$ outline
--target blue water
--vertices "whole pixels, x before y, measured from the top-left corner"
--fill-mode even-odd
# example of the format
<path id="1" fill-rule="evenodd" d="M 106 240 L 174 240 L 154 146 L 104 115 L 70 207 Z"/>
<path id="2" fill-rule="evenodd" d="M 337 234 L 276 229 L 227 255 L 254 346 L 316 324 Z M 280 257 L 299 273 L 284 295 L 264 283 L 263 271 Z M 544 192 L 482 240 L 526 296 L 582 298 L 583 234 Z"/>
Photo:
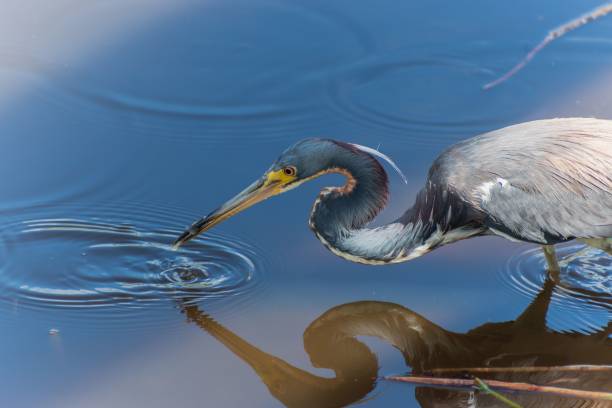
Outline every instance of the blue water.
<path id="1" fill-rule="evenodd" d="M 123 0 L 79 2 L 64 0 L 24 4 L 9 0 L 0 16 L 0 175 L 0 361 L 0 405 L 14 407 L 205 407 L 341 406 L 358 401 L 369 407 L 467 406 L 474 397 L 481 406 L 496 406 L 493 398 L 459 390 L 450 391 L 385 382 L 372 377 L 461 366 L 612 365 L 610 256 L 573 243 L 560 250 L 565 267 L 560 285 L 547 282 L 543 258 L 537 248 L 490 237 L 459 242 L 407 263 L 376 268 L 348 263 L 325 250 L 307 228 L 308 213 L 319 189 L 343 180 L 331 175 L 248 210 L 177 252 L 169 247 L 184 228 L 259 177 L 282 150 L 303 137 L 325 136 L 378 148 L 395 160 L 409 178 L 408 187 L 392 175 L 392 198 L 380 221 L 391 221 L 412 203 L 432 161 L 448 145 L 482 132 L 541 117 L 590 116 L 612 119 L 612 15 L 564 36 L 547 48 L 513 79 L 487 92 L 481 87 L 510 68 L 551 29 L 601 4 L 595 1 L 452 2 L 448 1 L 228 1 L 182 2 Z M 611 390 L 609 371 L 589 376 L 573 373 L 500 379 L 578 385 L 585 389 Z M 331 379 L 335 368 L 344 367 L 351 374 L 334 385 L 339 391 L 325 395 L 317 379 L 311 386 L 288 365 Z M 525 406 L 563 406 L 581 401 L 513 394 Z M 416 325 L 411 329 L 398 323 L 383 337 L 377 329 L 397 313 Z M 358 316 L 352 303 L 364 301 L 380 312 Z M 330 310 L 341 311 L 330 324 L 318 318 Z M 427 347 L 419 348 L 413 330 L 420 331 Z"/>

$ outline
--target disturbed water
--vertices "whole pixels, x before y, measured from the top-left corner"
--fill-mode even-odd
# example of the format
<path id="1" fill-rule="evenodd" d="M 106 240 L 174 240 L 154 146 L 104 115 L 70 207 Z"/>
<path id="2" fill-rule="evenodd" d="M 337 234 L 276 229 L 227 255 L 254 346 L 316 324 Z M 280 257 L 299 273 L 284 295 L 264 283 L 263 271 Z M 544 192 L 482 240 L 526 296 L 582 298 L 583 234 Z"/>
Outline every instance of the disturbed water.
<path id="1" fill-rule="evenodd" d="M 432 161 L 446 146 L 484 131 L 535 118 L 573 116 L 612 118 L 610 85 L 612 62 L 612 17 L 604 18 L 555 42 L 508 82 L 487 92 L 481 87 L 506 71 L 550 29 L 598 5 L 596 1 L 472 3 L 442 1 L 322 2 L 273 1 L 141 2 L 136 0 L 77 3 L 64 0 L 23 5 L 9 0 L 0 18 L 0 170 L 3 176 L 0 199 L 0 405 L 15 407 L 249 406 L 330 407 L 360 402 L 367 407 L 499 406 L 493 397 L 472 391 L 390 383 L 380 377 L 400 373 L 461 375 L 465 367 L 491 368 L 484 378 L 611 391 L 612 256 L 574 241 L 558 248 L 562 271 L 557 282 L 549 279 L 540 248 L 489 236 L 460 242 L 405 264 L 376 267 L 351 264 L 328 253 L 307 228 L 307 216 L 319 189 L 343 182 L 332 175 L 253 208 L 176 251 L 170 245 L 188 225 L 257 178 L 284 148 L 303 137 L 324 136 L 378 148 L 393 158 L 410 179 L 407 187 L 392 174 L 392 200 L 380 220 L 391 221 L 411 205 Z M 606 406 L 593 401 L 534 394 L 509 395 L 525 407 Z M 597 365 L 591 372 L 541 367 Z"/>
<path id="2" fill-rule="evenodd" d="M 215 307 L 211 303 L 222 301 L 224 309 L 229 308 L 229 302 L 244 302 L 260 280 L 257 276 L 266 269 L 253 248 L 235 239 L 210 234 L 205 241 L 198 240 L 188 248 L 174 250 L 170 244 L 181 231 L 168 215 L 182 212 L 178 209 L 139 205 L 135 207 L 98 204 L 94 210 L 69 204 L 51 209 L 41 208 L 16 212 L 14 217 L 8 217 L 1 233 L 3 240 L 3 263 L 0 269 L 2 300 L 13 307 L 30 308 L 44 314 L 56 308 L 65 310 L 66 315 L 82 313 L 96 317 L 95 326 L 103 324 L 113 327 L 118 317 L 125 326 L 146 323 L 158 326 L 164 323 L 158 309 L 166 310 L 181 302 L 208 303 L 207 308 Z M 56 218 L 62 214 L 71 214 L 80 218 Z"/>

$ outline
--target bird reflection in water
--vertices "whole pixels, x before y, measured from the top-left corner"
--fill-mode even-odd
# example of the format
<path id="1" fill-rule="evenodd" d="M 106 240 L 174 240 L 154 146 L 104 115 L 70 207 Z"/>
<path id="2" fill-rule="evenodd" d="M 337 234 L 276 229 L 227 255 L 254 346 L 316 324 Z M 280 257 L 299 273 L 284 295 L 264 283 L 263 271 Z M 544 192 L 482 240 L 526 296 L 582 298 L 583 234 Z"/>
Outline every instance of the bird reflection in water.
<path id="1" fill-rule="evenodd" d="M 341 407 L 363 399 L 373 390 L 378 379 L 378 362 L 375 354 L 356 336 L 373 336 L 383 340 L 400 350 L 414 375 L 462 376 L 466 371 L 454 369 L 474 366 L 500 369 L 478 374 L 482 379 L 522 382 L 594 391 L 604 391 L 612 389 L 612 371 L 605 367 L 600 370 L 585 371 L 565 370 L 558 367 L 573 365 L 612 365 L 612 323 L 590 334 L 553 332 L 546 326 L 546 315 L 555 284 L 549 279 L 527 309 L 514 321 L 484 324 L 465 333 L 456 333 L 446 330 L 414 312 L 398 304 L 374 301 L 363 301 L 345 304 L 330 309 L 310 324 L 303 335 L 304 347 L 314 367 L 335 370 L 335 378 L 327 378 L 311 374 L 257 348 L 215 321 L 195 305 L 184 304 L 182 310 L 189 320 L 217 339 L 236 355 L 252 367 L 274 397 L 288 407 Z M 422 407 L 498 407 L 500 402 L 492 396 L 468 390 L 435 388 L 428 386 L 418 386 L 416 390 L 416 398 Z M 612 407 L 611 401 L 586 400 L 534 393 L 512 394 L 512 399 L 524 407 Z M 551 369 L 522 370 L 517 367 L 551 367 Z"/>

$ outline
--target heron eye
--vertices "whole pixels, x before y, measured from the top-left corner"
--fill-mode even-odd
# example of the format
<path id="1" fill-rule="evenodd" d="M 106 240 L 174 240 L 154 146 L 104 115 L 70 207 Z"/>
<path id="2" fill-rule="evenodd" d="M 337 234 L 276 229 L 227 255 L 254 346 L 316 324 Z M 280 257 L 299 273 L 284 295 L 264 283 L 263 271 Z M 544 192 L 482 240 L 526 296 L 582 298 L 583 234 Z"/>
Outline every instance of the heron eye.
<path id="1" fill-rule="evenodd" d="M 295 176 L 297 171 L 296 172 L 296 168 L 292 166 L 287 167 L 283 168 L 283 173 L 288 176 Z"/>

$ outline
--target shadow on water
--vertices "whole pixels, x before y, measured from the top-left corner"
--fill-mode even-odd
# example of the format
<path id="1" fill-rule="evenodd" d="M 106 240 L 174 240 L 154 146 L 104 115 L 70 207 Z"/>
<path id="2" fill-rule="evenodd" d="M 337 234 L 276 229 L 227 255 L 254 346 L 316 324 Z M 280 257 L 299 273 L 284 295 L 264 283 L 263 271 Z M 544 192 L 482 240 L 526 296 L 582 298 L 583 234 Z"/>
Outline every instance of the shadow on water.
<path id="1" fill-rule="evenodd" d="M 530 383 L 596 391 L 609 390 L 612 385 L 612 327 L 610 323 L 589 334 L 554 332 L 547 327 L 546 318 L 555 286 L 552 280 L 546 280 L 531 304 L 513 321 L 484 324 L 465 333 L 459 333 L 448 331 L 409 309 L 395 303 L 368 301 L 349 303 L 334 307 L 315 319 L 304 332 L 304 347 L 314 367 L 332 369 L 336 375 L 333 379 L 316 376 L 259 349 L 217 322 L 196 305 L 183 305 L 182 310 L 190 321 L 222 343 L 238 357 L 251 366 L 275 398 L 288 407 L 341 407 L 363 399 L 375 388 L 378 380 L 378 363 L 376 355 L 356 337 L 369 336 L 380 338 L 400 351 L 414 374 L 464 375 L 467 371 L 462 368 L 499 368 L 482 374 L 483 379 Z M 498 407 L 499 401 L 488 395 L 473 391 L 444 389 L 420 386 L 415 389 L 415 397 L 422 407 Z M 610 402 L 586 400 L 531 393 L 520 393 L 511 397 L 524 407 L 608 407 Z M 600 370 L 583 372 L 562 369 L 561 366 L 589 365 L 602 366 Z M 544 370 L 516 370 L 520 367 L 548 367 Z"/>

